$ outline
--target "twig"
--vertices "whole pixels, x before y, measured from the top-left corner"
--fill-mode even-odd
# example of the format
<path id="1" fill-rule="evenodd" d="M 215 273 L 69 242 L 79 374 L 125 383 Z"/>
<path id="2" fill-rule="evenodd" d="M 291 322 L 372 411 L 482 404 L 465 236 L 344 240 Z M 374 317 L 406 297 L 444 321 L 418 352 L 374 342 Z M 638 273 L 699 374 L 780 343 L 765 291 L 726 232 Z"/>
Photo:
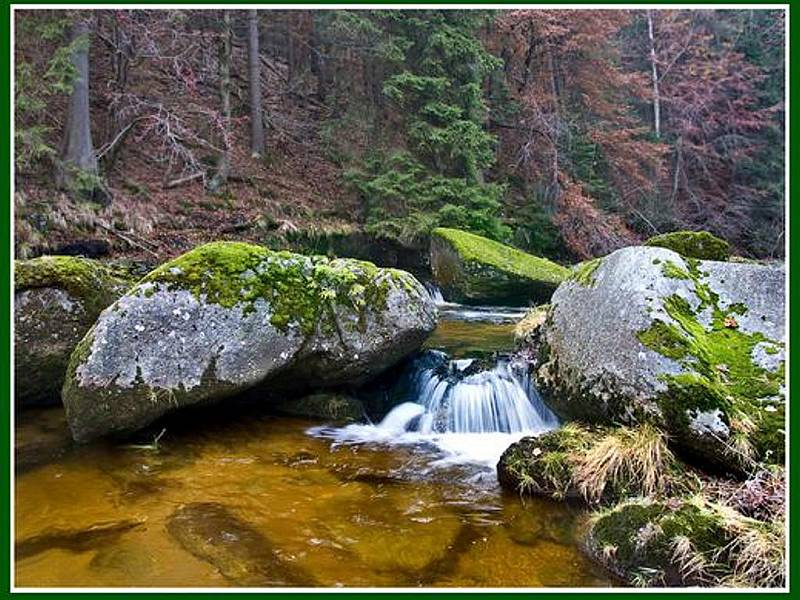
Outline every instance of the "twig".
<path id="1" fill-rule="evenodd" d="M 154 257 L 159 258 L 158 254 L 143 244 L 138 242 L 130 237 L 115 229 L 106 225 L 98 220 L 97 225 L 101 228 L 118 237 L 130 245 L 142 249 Z"/>
<path id="2" fill-rule="evenodd" d="M 204 172 L 200 171 L 187 176 L 176 179 L 165 183 L 164 186 L 165 189 L 170 189 L 176 187 L 203 177 L 206 176 Z"/>

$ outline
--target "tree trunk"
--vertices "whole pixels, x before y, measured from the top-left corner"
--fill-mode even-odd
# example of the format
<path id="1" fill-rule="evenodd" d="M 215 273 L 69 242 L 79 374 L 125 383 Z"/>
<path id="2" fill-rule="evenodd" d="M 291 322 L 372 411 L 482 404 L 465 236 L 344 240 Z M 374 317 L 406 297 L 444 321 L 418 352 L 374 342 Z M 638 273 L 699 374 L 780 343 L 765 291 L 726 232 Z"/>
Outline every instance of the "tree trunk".
<path id="1" fill-rule="evenodd" d="M 248 13 L 248 56 L 249 90 L 251 133 L 251 152 L 253 157 L 259 157 L 263 155 L 265 147 L 262 107 L 261 74 L 261 67 L 259 45 L 258 11 L 252 8 Z"/>
<path id="2" fill-rule="evenodd" d="M 657 64 L 656 57 L 652 11 L 648 9 L 646 12 L 647 16 L 648 34 L 650 45 L 650 55 L 653 95 L 654 125 L 655 136 L 660 139 L 661 131 L 660 98 Z"/>
<path id="3" fill-rule="evenodd" d="M 219 90 L 220 96 L 223 145 L 223 153 L 219 158 L 216 172 L 208 185 L 209 192 L 216 193 L 227 181 L 230 170 L 230 134 L 229 130 L 231 118 L 231 81 L 230 72 L 232 49 L 231 35 L 232 35 L 230 10 L 223 10 L 223 24 L 219 46 Z"/>
<path id="4" fill-rule="evenodd" d="M 56 171 L 57 184 L 61 189 L 73 189 L 77 178 L 80 173 L 96 176 L 98 172 L 98 166 L 92 139 L 90 124 L 89 83 L 89 43 L 91 31 L 90 21 L 77 16 L 72 28 L 71 43 L 73 47 L 71 61 L 76 73 L 70 100 L 68 105 L 61 147 L 59 167 Z"/>

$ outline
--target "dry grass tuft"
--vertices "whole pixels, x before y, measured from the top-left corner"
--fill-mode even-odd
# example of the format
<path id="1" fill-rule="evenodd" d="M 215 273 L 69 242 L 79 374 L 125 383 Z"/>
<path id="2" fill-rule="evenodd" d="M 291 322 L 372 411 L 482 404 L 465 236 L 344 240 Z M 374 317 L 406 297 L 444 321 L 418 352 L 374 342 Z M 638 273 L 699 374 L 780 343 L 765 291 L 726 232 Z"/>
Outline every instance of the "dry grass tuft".
<path id="1" fill-rule="evenodd" d="M 650 424 L 644 424 L 634 428 L 622 427 L 608 434 L 585 452 L 576 458 L 575 471 L 575 481 L 580 491 L 588 501 L 596 501 L 601 498 L 608 485 L 622 485 L 627 489 L 648 496 L 654 496 L 664 492 L 668 484 L 669 478 L 668 472 L 674 464 L 674 456 L 667 446 L 667 439 L 662 431 Z"/>
<path id="2" fill-rule="evenodd" d="M 785 525 L 782 520 L 774 523 L 748 522 L 740 527 L 733 541 L 726 549 L 731 559 L 733 574 L 724 582 L 728 585 L 739 587 L 781 587 L 785 585 L 785 572 L 786 568 L 785 553 Z"/>

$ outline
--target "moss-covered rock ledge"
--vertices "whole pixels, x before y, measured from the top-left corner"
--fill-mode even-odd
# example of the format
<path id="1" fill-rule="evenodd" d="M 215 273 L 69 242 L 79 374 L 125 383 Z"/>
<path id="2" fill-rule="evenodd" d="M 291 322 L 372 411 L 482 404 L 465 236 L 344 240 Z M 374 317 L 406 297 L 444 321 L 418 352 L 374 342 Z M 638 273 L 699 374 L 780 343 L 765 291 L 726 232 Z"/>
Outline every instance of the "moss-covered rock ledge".
<path id="1" fill-rule="evenodd" d="M 567 278 L 570 273 L 569 269 L 543 258 L 537 257 L 486 238 L 459 230 L 444 228 L 436 228 L 431 235 L 430 260 L 434 279 L 448 300 L 467 303 L 502 304 L 513 304 L 526 305 L 531 301 L 546 302 L 559 284 Z"/>
<path id="2" fill-rule="evenodd" d="M 217 242 L 201 246 L 153 271 L 118 301 L 104 311 L 71 356 L 63 397 L 72 434 L 78 440 L 141 428 L 166 413 L 183 406 L 220 400 L 246 390 L 293 381 L 311 389 L 365 381 L 418 348 L 436 325 L 436 309 L 424 287 L 410 274 L 355 260 L 305 256 L 243 243 Z"/>
<path id="3" fill-rule="evenodd" d="M 15 381 L 15 399 L 23 405 L 61 403 L 60 393 L 71 352 L 92 325 L 102 310 L 119 298 L 134 283 L 128 274 L 93 260 L 68 256 L 44 256 L 32 260 L 14 261 Z"/>

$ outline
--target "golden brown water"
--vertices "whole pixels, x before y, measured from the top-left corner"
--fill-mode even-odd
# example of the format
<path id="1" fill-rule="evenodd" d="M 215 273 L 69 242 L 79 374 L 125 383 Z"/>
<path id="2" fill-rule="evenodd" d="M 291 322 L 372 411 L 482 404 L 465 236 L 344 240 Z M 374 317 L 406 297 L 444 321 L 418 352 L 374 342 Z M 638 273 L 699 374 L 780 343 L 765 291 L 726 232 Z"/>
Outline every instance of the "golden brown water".
<path id="1" fill-rule="evenodd" d="M 17 424 L 18 467 L 15 490 L 15 583 L 19 586 L 362 586 L 481 586 L 608 586 L 609 580 L 579 553 L 573 537 L 581 511 L 545 500 L 525 500 L 500 491 L 491 472 L 474 467 L 431 467 L 434 451 L 426 447 L 335 446 L 306 432 L 315 422 L 244 412 L 222 418 L 221 410 L 183 416 L 166 424 L 167 431 L 156 448 L 139 448 L 108 442 L 76 447 L 68 443 L 61 408 L 24 413 Z"/>

